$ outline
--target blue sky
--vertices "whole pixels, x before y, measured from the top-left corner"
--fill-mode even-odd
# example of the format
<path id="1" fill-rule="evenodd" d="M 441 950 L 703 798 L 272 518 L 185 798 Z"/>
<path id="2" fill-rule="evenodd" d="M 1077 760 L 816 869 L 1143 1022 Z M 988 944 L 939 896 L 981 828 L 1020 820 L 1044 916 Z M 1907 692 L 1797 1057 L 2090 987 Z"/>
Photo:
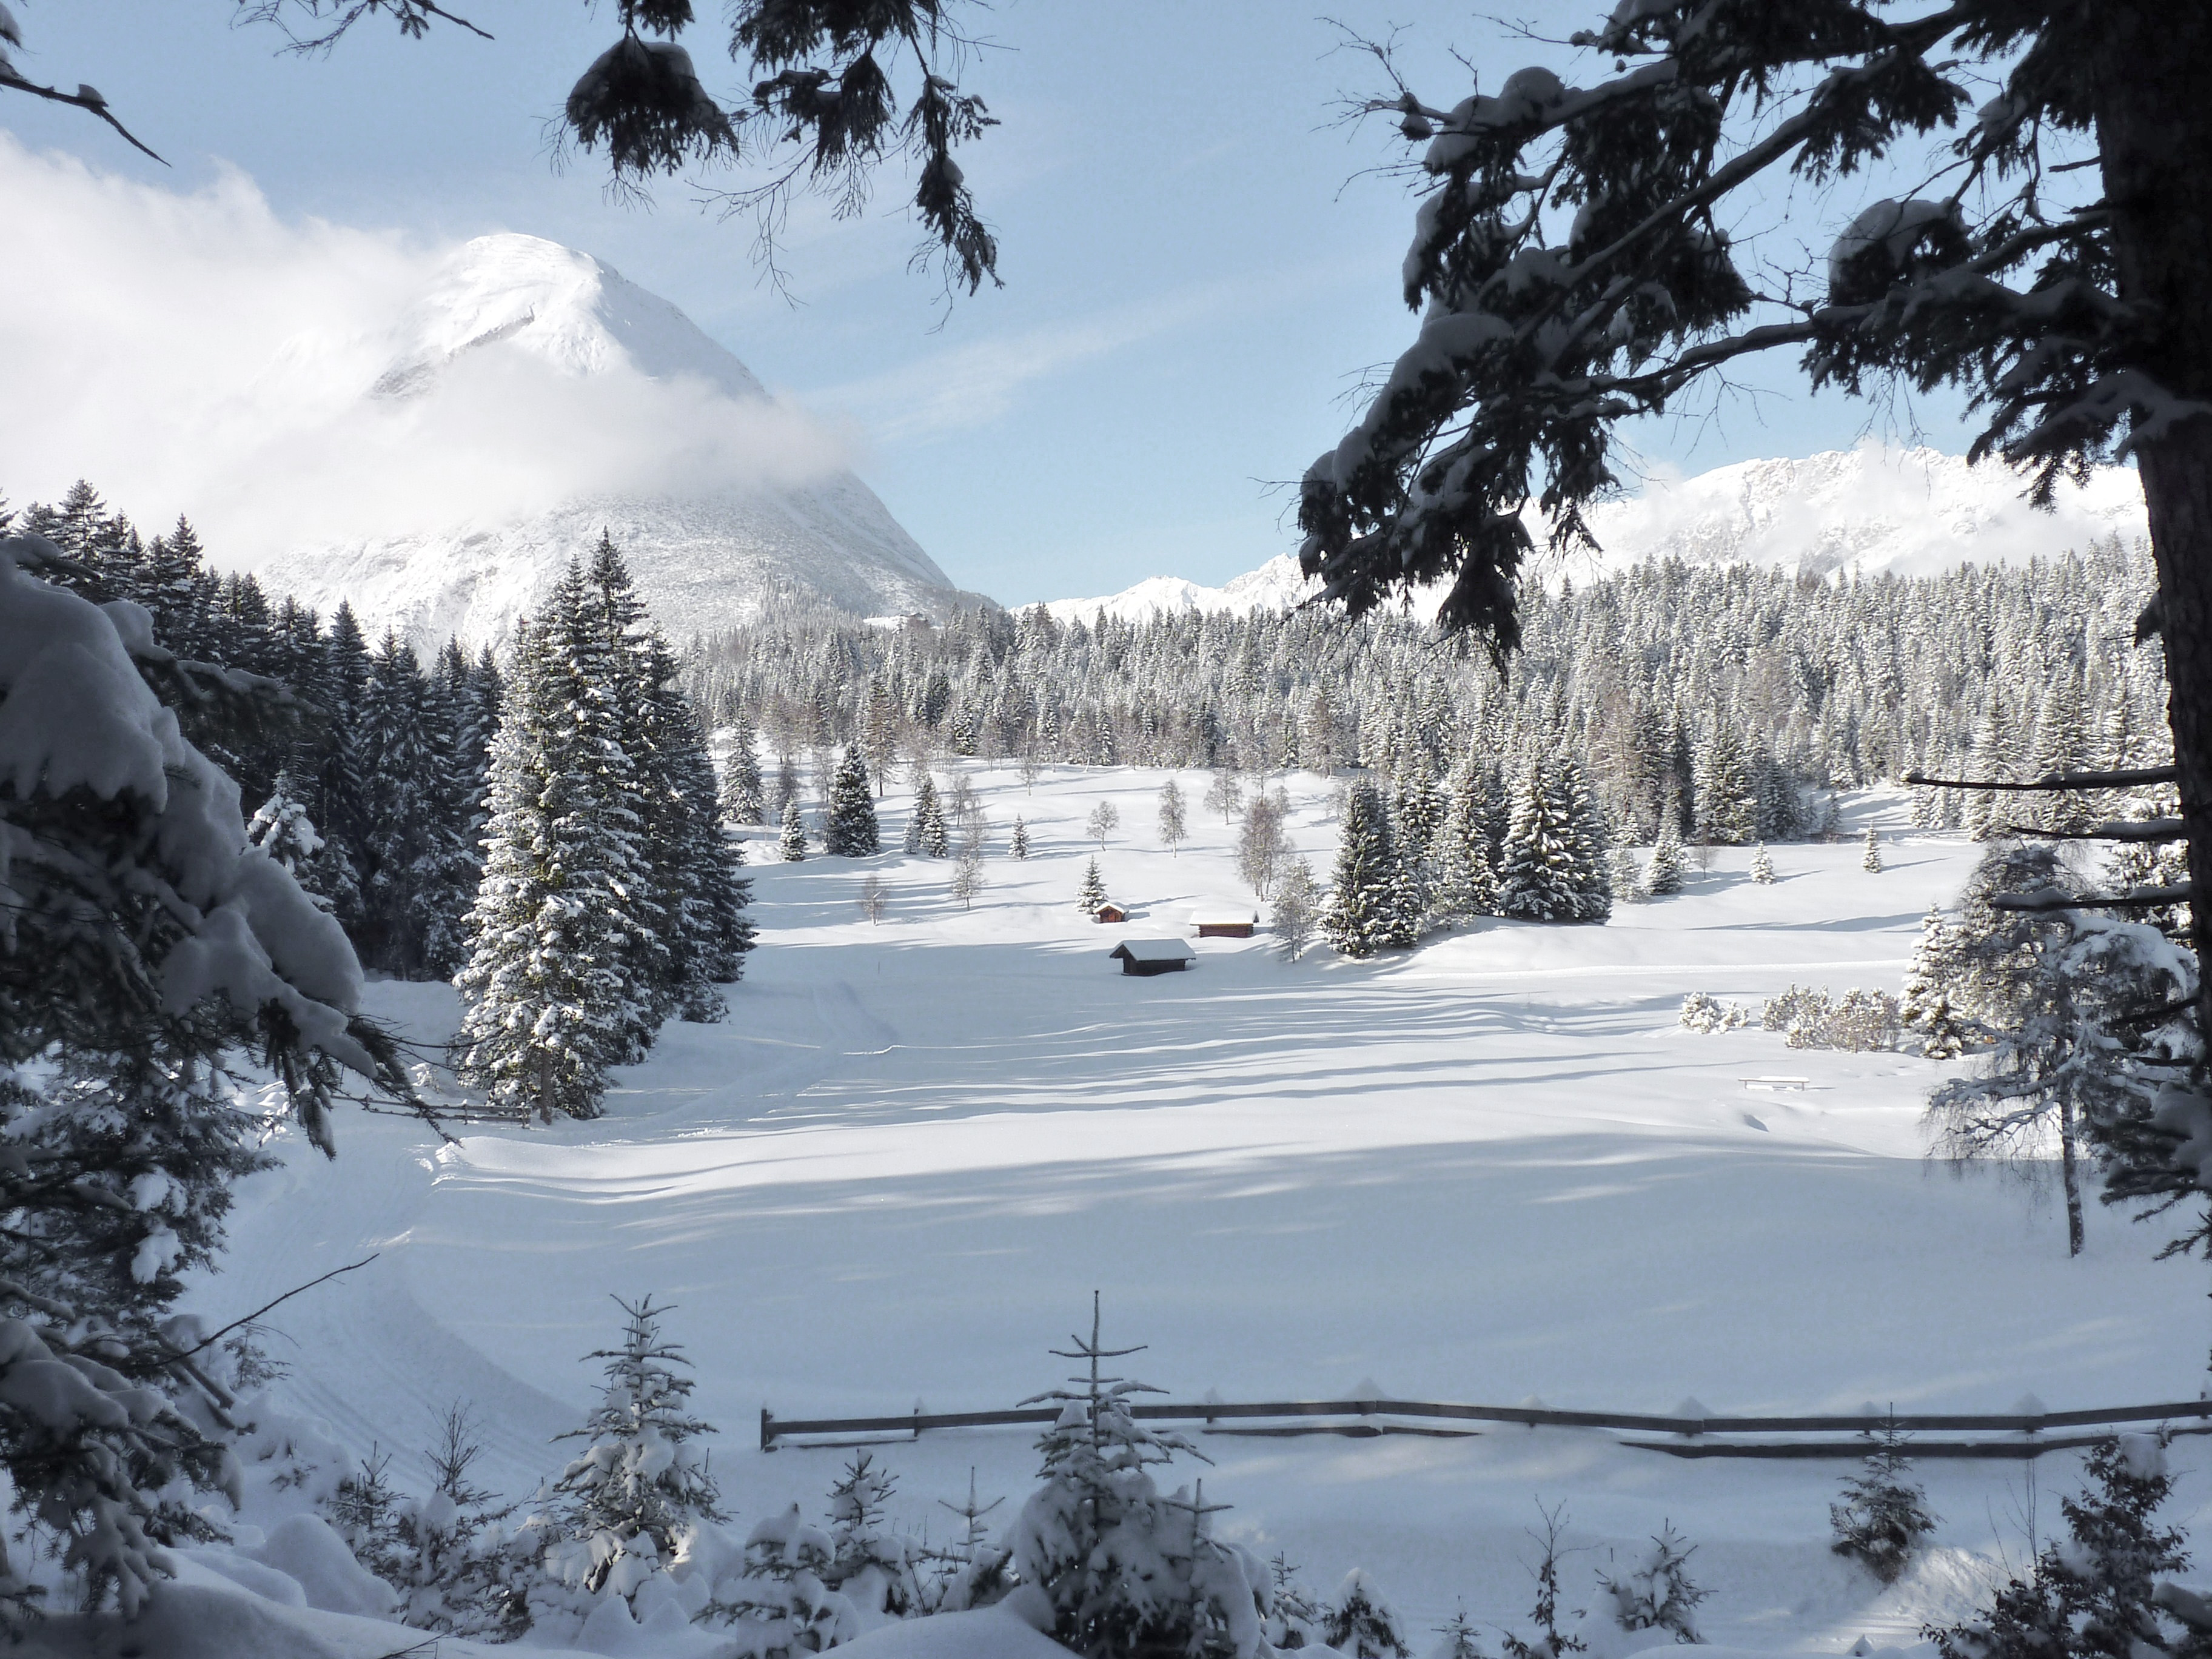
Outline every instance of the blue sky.
<path id="1" fill-rule="evenodd" d="M 1007 0 L 979 17 L 991 41 L 968 76 L 1004 124 L 963 156 L 970 185 L 1000 237 L 1005 286 L 943 308 L 936 283 L 906 270 L 916 230 L 898 207 L 903 180 L 887 178 L 867 218 L 838 222 L 817 205 L 795 213 L 784 252 L 794 306 L 758 282 L 746 228 L 703 217 L 678 183 L 647 212 L 608 204 L 591 157 L 556 172 L 542 152 L 541 125 L 612 28 L 574 0 L 480 0 L 461 9 L 499 37 L 489 44 L 447 29 L 412 43 L 372 18 L 327 58 L 284 56 L 269 28 L 228 27 L 222 0 L 14 0 L 31 49 L 18 62 L 35 79 L 91 82 L 174 169 L 155 168 L 79 112 L 0 98 L 0 121 L 22 141 L 144 182 L 198 189 L 232 166 L 251 177 L 278 213 L 436 241 L 508 229 L 579 246 L 676 302 L 771 384 L 857 434 L 860 471 L 957 582 L 1008 602 L 1113 591 L 1152 574 L 1217 582 L 1296 546 L 1281 491 L 1351 419 L 1350 389 L 1411 338 L 1395 280 L 1413 205 L 1401 181 L 1367 173 L 1398 153 L 1386 129 L 1334 125 L 1339 94 L 1376 89 L 1377 74 L 1305 8 L 1242 0 L 1083 5 Z M 1966 432 L 1952 399 L 1917 405 L 1917 428 L 1844 397 L 1809 398 L 1780 362 L 1746 374 L 1747 390 L 1632 434 L 1646 461 L 1692 472 L 1738 459 L 1846 447 L 1867 433 L 1963 449 Z M 1566 58 L 1449 6 L 1398 0 L 1339 8 L 1346 24 L 1377 35 L 1403 23 L 1403 60 L 1431 99 L 1463 96 L 1467 76 L 1446 53 L 1456 45 L 1496 80 L 1526 60 Z M 1555 36 L 1595 19 L 1595 7 L 1546 4 L 1533 21 Z M 710 84 L 733 92 L 737 66 L 708 57 L 706 27 L 694 39 Z"/>

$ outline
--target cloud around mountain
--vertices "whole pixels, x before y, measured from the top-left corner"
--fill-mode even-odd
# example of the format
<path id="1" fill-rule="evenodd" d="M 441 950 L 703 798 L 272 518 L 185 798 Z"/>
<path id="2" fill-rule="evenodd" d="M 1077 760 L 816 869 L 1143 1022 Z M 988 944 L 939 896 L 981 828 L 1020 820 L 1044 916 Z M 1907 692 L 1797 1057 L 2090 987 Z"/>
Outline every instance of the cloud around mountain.
<path id="1" fill-rule="evenodd" d="M 673 603 L 677 629 L 726 625 L 766 580 L 784 580 L 860 609 L 938 608 L 951 585 L 850 471 L 842 435 L 764 390 L 743 365 L 670 306 L 583 253 L 530 236 L 497 235 L 446 246 L 278 215 L 241 173 L 191 194 L 139 185 L 0 137 L 0 191 L 11 204 L 10 259 L 0 263 L 0 354 L 16 395 L 0 404 L 0 487 L 17 502 L 55 497 L 81 475 L 149 529 L 185 512 L 220 564 L 248 568 L 325 608 L 348 596 L 372 623 L 493 637 L 536 600 L 567 556 L 607 528 L 669 543 L 640 550 L 647 595 Z"/>

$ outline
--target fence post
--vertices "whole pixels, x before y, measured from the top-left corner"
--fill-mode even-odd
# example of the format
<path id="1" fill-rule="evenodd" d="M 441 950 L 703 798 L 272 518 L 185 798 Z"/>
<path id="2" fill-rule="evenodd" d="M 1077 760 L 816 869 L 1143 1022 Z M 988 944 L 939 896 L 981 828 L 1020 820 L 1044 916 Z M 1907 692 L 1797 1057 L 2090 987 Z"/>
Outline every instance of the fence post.
<path id="1" fill-rule="evenodd" d="M 761 1411 L 760 1441 L 761 1449 L 764 1452 L 775 1450 L 774 1441 L 773 1417 L 771 1411 L 764 1406 Z"/>

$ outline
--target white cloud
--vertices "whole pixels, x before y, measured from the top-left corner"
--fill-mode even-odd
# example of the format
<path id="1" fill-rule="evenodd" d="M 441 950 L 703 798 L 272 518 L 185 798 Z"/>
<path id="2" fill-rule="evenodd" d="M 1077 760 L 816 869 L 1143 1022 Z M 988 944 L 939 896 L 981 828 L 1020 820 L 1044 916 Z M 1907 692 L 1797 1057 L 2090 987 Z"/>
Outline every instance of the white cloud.
<path id="1" fill-rule="evenodd" d="M 58 155 L 33 154 L 0 133 L 0 196 L 10 207 L 0 272 L 0 487 L 18 504 L 55 498 L 81 475 L 150 531 L 185 512 L 222 561 L 256 566 L 289 546 L 514 520 L 586 495 L 676 495 L 810 482 L 844 464 L 842 444 L 785 404 L 729 393 L 729 374 L 703 358 L 694 377 L 661 352 L 654 379 L 621 359 L 558 346 L 462 351 L 423 396 L 372 397 L 378 379 L 420 348 L 423 297 L 449 281 L 455 246 L 276 215 L 249 179 L 234 171 L 195 193 L 137 185 Z M 644 318 L 676 354 L 708 346 L 671 314 Z"/>

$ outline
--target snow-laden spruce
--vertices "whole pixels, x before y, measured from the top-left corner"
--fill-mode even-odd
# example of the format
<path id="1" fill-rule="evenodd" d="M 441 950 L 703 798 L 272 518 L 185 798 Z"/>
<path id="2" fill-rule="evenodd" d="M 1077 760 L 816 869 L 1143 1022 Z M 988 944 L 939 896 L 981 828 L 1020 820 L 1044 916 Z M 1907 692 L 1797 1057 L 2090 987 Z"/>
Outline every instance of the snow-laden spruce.
<path id="1" fill-rule="evenodd" d="M 10 1152 L 0 1176 L 9 1221 L 0 1248 L 9 1309 L 0 1323 L 0 1448 L 20 1539 L 57 1555 L 84 1602 L 135 1614 L 173 1564 L 166 1547 L 210 1538 L 216 1524 L 194 1489 L 238 1498 L 233 1356 L 172 1308 L 185 1271 L 209 1267 L 222 1247 L 231 1180 L 264 1163 L 258 1139 L 273 1125 L 249 1110 L 232 1066 L 262 1060 L 312 1142 L 328 1152 L 341 1066 L 404 1095 L 392 1044 L 359 1016 L 362 973 L 341 927 L 245 830 L 238 787 L 192 742 L 155 687 L 164 686 L 216 737 L 289 717 L 289 699 L 271 684 L 182 662 L 155 642 L 152 613 L 131 599 L 97 605 L 71 586 L 100 586 L 100 576 L 39 536 L 0 538 L 0 1119 Z M 22 1561 L 0 1553 L 0 1625 L 19 1625 L 46 1592 Z"/>

